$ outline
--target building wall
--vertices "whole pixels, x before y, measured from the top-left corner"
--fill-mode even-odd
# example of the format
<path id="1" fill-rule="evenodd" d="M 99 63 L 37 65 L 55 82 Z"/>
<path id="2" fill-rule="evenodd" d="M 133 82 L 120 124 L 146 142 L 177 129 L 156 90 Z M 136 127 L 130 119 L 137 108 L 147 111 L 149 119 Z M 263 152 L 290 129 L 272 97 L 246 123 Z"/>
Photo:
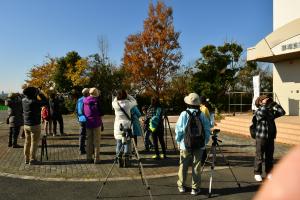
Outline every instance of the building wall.
<path id="1" fill-rule="evenodd" d="M 300 115 L 300 59 L 296 60 L 276 63 L 274 64 L 273 73 L 273 89 L 275 96 L 275 100 L 281 104 L 287 113 L 287 115 Z"/>
<path id="2" fill-rule="evenodd" d="M 288 115 L 300 115 L 300 57 L 299 59 L 282 62 L 274 63 L 273 72 L 273 91 L 275 95 L 276 100 L 281 104 L 286 111 Z M 280 27 L 286 24 L 295 19 L 300 18 L 300 0 L 273 0 L 273 31 Z"/>
<path id="3" fill-rule="evenodd" d="M 275 30 L 280 27 L 291 21 L 295 19 L 300 18 L 300 0 L 273 0 L 273 30 Z"/>

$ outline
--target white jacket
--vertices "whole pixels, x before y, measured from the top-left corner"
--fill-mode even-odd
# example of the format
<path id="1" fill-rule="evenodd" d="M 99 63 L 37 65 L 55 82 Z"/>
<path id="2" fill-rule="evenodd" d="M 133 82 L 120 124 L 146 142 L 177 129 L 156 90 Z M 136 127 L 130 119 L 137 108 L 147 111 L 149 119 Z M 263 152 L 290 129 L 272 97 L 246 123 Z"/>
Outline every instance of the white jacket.
<path id="1" fill-rule="evenodd" d="M 131 113 L 130 112 L 131 108 L 132 108 L 137 105 L 137 103 L 135 99 L 132 96 L 128 95 L 127 99 L 118 101 L 115 97 L 112 103 L 112 106 L 115 111 L 114 133 L 115 140 L 116 139 L 122 140 L 122 131 L 120 131 L 120 124 L 122 124 L 124 128 L 129 128 L 131 124 L 131 122 L 126 116 L 120 108 L 120 105 L 128 115 L 130 117 L 131 117 Z M 119 106 L 118 104 L 119 102 Z"/>

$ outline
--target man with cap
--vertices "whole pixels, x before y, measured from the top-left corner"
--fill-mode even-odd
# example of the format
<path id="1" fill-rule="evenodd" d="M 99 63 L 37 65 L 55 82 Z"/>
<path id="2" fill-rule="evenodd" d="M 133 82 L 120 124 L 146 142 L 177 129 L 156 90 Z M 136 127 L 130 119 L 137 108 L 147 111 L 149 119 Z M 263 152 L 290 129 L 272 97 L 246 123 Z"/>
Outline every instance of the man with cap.
<path id="1" fill-rule="evenodd" d="M 87 142 L 87 162 L 89 163 L 93 162 L 92 155 L 94 151 L 94 163 L 97 164 L 100 162 L 100 154 L 99 156 L 100 148 L 100 135 L 104 128 L 102 120 L 102 114 L 101 107 L 99 99 L 100 91 L 96 88 L 90 88 L 89 91 L 89 96 L 83 99 L 83 108 L 84 114 L 86 118 L 86 122 Z"/>
<path id="2" fill-rule="evenodd" d="M 83 96 L 77 100 L 76 109 L 77 118 L 80 125 L 80 129 L 79 146 L 79 150 L 81 155 L 86 154 L 85 146 L 86 136 L 86 118 L 83 111 L 83 102 L 84 98 L 88 97 L 89 95 L 89 90 L 88 88 L 84 88 L 82 91 L 82 94 Z"/>
<path id="3" fill-rule="evenodd" d="M 263 181 L 262 180 L 262 164 L 265 159 L 265 171 L 268 179 L 271 179 L 271 171 L 273 167 L 274 142 L 276 135 L 276 128 L 275 119 L 284 115 L 285 115 L 285 111 L 280 105 L 273 101 L 273 99 L 265 95 L 261 95 L 256 99 L 255 104 L 258 108 L 254 114 L 257 120 L 256 127 L 256 153 L 254 165 L 254 179 L 259 182 Z"/>
<path id="4" fill-rule="evenodd" d="M 209 119 L 206 117 L 204 113 L 200 112 L 199 108 L 200 104 L 200 99 L 197 93 L 191 93 L 183 99 L 187 106 L 187 110 L 183 111 L 180 115 L 176 124 L 175 130 L 176 136 L 175 138 L 178 144 L 180 151 L 180 162 L 178 174 L 178 179 L 177 184 L 179 192 L 182 193 L 186 192 L 186 186 L 187 188 L 186 182 L 188 170 L 191 160 L 192 162 L 192 188 L 191 195 L 197 195 L 200 193 L 201 175 L 200 171 L 201 169 L 201 160 L 202 154 L 206 144 L 208 143 L 210 136 L 210 129 L 211 127 Z M 186 148 L 184 139 L 186 132 L 186 127 L 191 114 L 199 118 L 203 127 L 204 131 L 205 140 L 204 142 L 204 146 L 198 148 L 191 151 Z"/>

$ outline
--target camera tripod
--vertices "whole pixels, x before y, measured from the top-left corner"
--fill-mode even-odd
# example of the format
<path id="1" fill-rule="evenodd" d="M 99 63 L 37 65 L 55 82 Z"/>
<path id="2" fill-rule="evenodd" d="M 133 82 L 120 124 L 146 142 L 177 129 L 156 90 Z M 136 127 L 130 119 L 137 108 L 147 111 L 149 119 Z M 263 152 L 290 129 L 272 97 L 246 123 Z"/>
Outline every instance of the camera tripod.
<path id="1" fill-rule="evenodd" d="M 139 173 L 141 177 L 142 182 L 145 186 L 148 191 L 150 200 L 152 200 L 153 199 L 149 184 L 148 183 L 147 179 L 146 179 L 143 167 L 140 156 L 139 155 L 136 143 L 135 142 L 133 137 L 130 137 L 132 143 L 134 148 L 135 155 L 137 159 L 139 168 Z M 121 148 L 116 157 L 113 164 L 112 165 L 105 179 L 105 180 L 102 185 L 97 195 L 97 199 L 100 199 L 101 197 L 101 193 L 103 189 L 106 184 L 109 177 L 113 169 L 116 164 L 119 157 L 124 150 L 126 142 L 122 143 L 122 144 Z"/>
<path id="2" fill-rule="evenodd" d="M 220 152 L 223 158 L 223 159 L 230 170 L 239 188 L 241 188 L 240 184 L 237 179 L 228 161 L 225 157 L 221 148 L 218 142 L 220 142 L 221 144 L 222 141 L 218 139 L 217 133 L 221 132 L 220 131 L 220 129 L 215 129 L 213 130 L 212 139 L 213 141 L 209 152 L 208 153 L 204 163 L 201 170 L 201 174 L 202 174 L 205 164 L 210 156 L 211 154 L 212 159 L 211 164 L 210 179 L 209 186 L 209 190 L 208 197 L 210 198 L 212 194 L 212 190 L 213 174 L 215 166 L 216 156 L 217 150 Z"/>
<path id="3" fill-rule="evenodd" d="M 48 156 L 47 145 L 47 136 L 45 135 L 43 135 L 41 141 L 42 142 L 41 149 L 40 161 L 42 162 L 43 156 L 46 155 L 46 159 L 48 160 Z"/>
<path id="4" fill-rule="evenodd" d="M 167 148 L 167 136 L 169 130 L 169 132 L 172 140 L 174 151 L 176 152 L 177 150 L 174 140 L 172 132 L 170 125 L 170 123 L 167 115 L 165 114 L 163 115 L 164 127 L 165 142 L 166 150 Z"/>

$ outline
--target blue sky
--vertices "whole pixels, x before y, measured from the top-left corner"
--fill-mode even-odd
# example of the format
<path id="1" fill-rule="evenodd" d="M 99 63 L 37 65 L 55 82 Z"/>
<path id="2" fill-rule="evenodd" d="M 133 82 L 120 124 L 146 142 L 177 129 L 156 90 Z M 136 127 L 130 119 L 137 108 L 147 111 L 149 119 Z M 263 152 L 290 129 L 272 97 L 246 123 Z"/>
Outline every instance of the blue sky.
<path id="1" fill-rule="evenodd" d="M 0 0 L 0 92 L 21 91 L 21 86 L 27 77 L 27 73 L 33 65 L 42 65 L 47 55 L 54 57 L 60 57 L 73 50 L 78 52 L 83 57 L 99 52 L 97 38 L 103 36 L 109 43 L 108 55 L 112 62 L 119 65 L 123 54 L 125 40 L 128 35 L 143 31 L 143 22 L 147 17 L 150 0 L 22 0 Z M 180 41 L 184 57 L 181 64 L 187 65 L 200 57 L 199 49 L 208 44 L 220 45 L 227 41 L 235 41 L 242 45 L 244 49 L 253 46 L 268 34 L 272 32 L 272 0 L 164 0 L 165 5 L 173 7 L 173 13 L 175 30 L 181 32 Z"/>

